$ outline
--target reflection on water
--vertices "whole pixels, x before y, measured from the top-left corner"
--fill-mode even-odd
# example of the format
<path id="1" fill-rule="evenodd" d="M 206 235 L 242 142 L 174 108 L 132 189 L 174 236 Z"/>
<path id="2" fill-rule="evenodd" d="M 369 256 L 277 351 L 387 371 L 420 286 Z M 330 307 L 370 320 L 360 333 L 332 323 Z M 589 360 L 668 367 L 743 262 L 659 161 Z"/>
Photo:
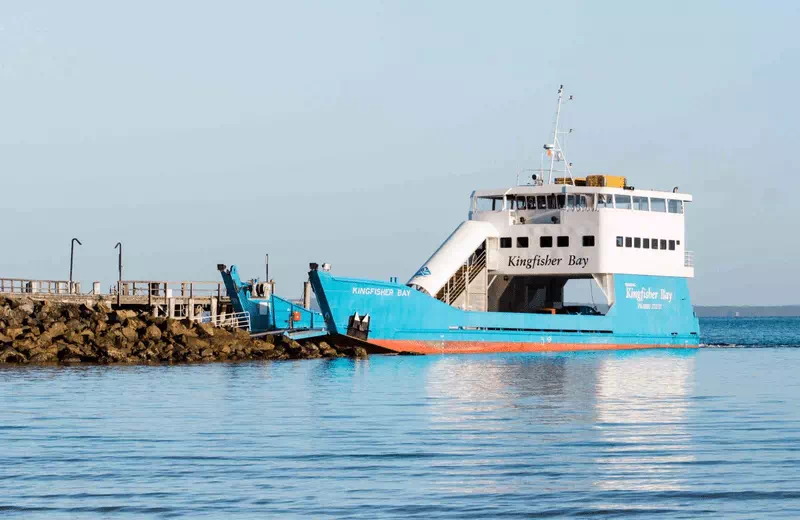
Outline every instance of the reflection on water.
<path id="1" fill-rule="evenodd" d="M 681 355 L 677 352 L 672 355 L 627 357 L 621 356 L 602 359 L 598 367 L 596 390 L 596 428 L 604 446 L 601 456 L 594 458 L 600 474 L 594 485 L 601 489 L 676 490 L 686 487 L 681 465 L 693 461 L 691 437 L 686 428 L 686 424 L 693 382 L 695 358 L 693 353 Z"/>
<path id="2" fill-rule="evenodd" d="M 751 353 L 717 349 L 705 351 L 397 357 L 170 367 L 96 367 L 0 370 L 0 517 L 101 518 L 111 515 L 175 517 L 464 518 L 554 516 L 622 516 L 692 518 L 713 513 L 720 517 L 800 516 L 800 466 L 797 455 L 800 385 L 795 377 L 800 351 L 759 349 Z"/>

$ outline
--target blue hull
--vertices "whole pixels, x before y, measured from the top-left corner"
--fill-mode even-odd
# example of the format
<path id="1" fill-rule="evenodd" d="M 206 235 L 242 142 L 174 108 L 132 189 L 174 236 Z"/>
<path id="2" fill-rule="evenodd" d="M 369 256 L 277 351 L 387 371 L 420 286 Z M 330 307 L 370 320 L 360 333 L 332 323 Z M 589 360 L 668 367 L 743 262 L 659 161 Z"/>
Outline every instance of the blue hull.
<path id="1" fill-rule="evenodd" d="M 614 275 L 615 301 L 605 315 L 562 315 L 498 312 L 476 312 L 457 309 L 423 293 L 397 283 L 334 277 L 329 272 L 312 270 L 309 275 L 329 331 L 338 334 L 354 336 L 389 350 L 425 353 L 456 353 L 623 349 L 665 347 L 697 347 L 699 343 L 699 323 L 692 307 L 686 278 L 631 275 Z"/>

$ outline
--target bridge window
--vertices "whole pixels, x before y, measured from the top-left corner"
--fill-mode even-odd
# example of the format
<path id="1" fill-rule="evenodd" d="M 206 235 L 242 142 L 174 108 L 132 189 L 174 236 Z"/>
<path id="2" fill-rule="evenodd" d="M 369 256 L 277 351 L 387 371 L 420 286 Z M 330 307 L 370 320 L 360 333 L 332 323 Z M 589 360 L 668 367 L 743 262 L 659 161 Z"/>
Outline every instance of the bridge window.
<path id="1" fill-rule="evenodd" d="M 517 237 L 517 247 L 520 248 L 528 248 L 529 246 L 529 238 L 527 237 Z"/>
<path id="2" fill-rule="evenodd" d="M 547 209 L 547 201 L 546 196 L 540 195 L 541 196 L 537 196 L 537 208 L 540 209 Z"/>
<path id="3" fill-rule="evenodd" d="M 628 195 L 615 195 L 615 207 L 618 209 L 631 209 L 631 197 Z"/>
<path id="4" fill-rule="evenodd" d="M 541 236 L 540 239 L 540 247 L 543 248 L 549 248 L 553 247 L 553 237 L 551 236 Z"/>
<path id="5" fill-rule="evenodd" d="M 616 239 L 616 243 L 617 247 L 623 247 L 623 237 L 621 236 L 617 236 Z"/>
<path id="6" fill-rule="evenodd" d="M 666 203 L 665 199 L 661 198 L 651 198 L 650 201 L 651 207 L 651 211 L 656 212 L 666 212 Z"/>
<path id="7" fill-rule="evenodd" d="M 649 249 L 650 247 L 650 239 L 648 238 L 643 238 L 643 248 L 645 249 Z"/>
<path id="8" fill-rule="evenodd" d="M 592 235 L 586 235 L 582 237 L 582 243 L 583 247 L 594 247 L 595 245 L 595 237 Z"/>
<path id="9" fill-rule="evenodd" d="M 635 237 L 634 240 L 634 248 L 641 248 L 641 238 L 637 237 Z"/>
<path id="10" fill-rule="evenodd" d="M 547 195 L 547 205 L 548 209 L 558 209 L 555 195 Z"/>
<path id="11" fill-rule="evenodd" d="M 662 250 L 666 250 L 667 248 L 667 240 L 663 239 L 661 239 L 660 242 L 660 249 Z"/>
<path id="12" fill-rule="evenodd" d="M 492 211 L 498 211 L 502 209 L 502 199 L 489 197 L 478 197 L 476 203 L 475 209 L 479 212 Z"/>
<path id="13" fill-rule="evenodd" d="M 558 236 L 557 239 L 557 246 L 560 247 L 569 247 L 569 237 L 567 236 Z"/>
<path id="14" fill-rule="evenodd" d="M 632 238 L 630 237 L 625 237 L 625 247 L 628 248 L 632 247 Z"/>
<path id="15" fill-rule="evenodd" d="M 536 208 L 536 197 L 534 196 L 531 196 L 527 197 L 527 209 L 530 210 L 535 210 Z"/>
<path id="16" fill-rule="evenodd" d="M 613 202 L 612 195 L 606 195 L 600 194 L 599 196 L 598 194 L 597 208 L 613 208 Z"/>
<path id="17" fill-rule="evenodd" d="M 679 214 L 683 213 L 683 201 L 679 200 L 669 200 L 668 205 L 669 213 Z"/>
<path id="18" fill-rule="evenodd" d="M 669 250 L 675 251 L 675 240 L 669 240 Z"/>
<path id="19" fill-rule="evenodd" d="M 633 199 L 633 205 L 634 209 L 641 211 L 649 211 L 648 197 L 642 197 L 634 196 Z"/>
<path id="20" fill-rule="evenodd" d="M 511 248 L 512 246 L 512 238 L 510 237 L 501 237 L 500 240 L 500 247 L 503 248 Z"/>

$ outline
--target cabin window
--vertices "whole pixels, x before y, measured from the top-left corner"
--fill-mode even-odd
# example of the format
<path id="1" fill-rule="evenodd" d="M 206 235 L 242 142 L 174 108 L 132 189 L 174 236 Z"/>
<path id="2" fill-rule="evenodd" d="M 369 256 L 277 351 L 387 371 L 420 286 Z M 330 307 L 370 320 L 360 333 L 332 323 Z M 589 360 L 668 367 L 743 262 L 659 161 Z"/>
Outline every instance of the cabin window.
<path id="1" fill-rule="evenodd" d="M 499 210 L 501 206 L 498 199 L 486 197 L 478 197 L 476 203 L 476 211 L 481 212 L 490 211 L 494 211 Z"/>
<path id="2" fill-rule="evenodd" d="M 625 247 L 628 248 L 632 247 L 632 238 L 630 237 L 625 237 Z"/>
<path id="3" fill-rule="evenodd" d="M 669 250 L 670 250 L 674 251 L 675 249 L 676 243 L 675 245 L 675 240 L 669 240 Z"/>
<path id="4" fill-rule="evenodd" d="M 680 245 L 681 241 L 680 243 L 680 240 L 677 240 L 676 243 L 678 245 Z"/>
<path id="5" fill-rule="evenodd" d="M 651 248 L 655 250 L 659 249 L 658 244 L 658 239 L 655 238 L 651 238 Z"/>
<path id="6" fill-rule="evenodd" d="M 530 210 L 535 210 L 536 208 L 536 197 L 534 196 L 531 196 L 527 197 L 527 209 Z"/>
<path id="7" fill-rule="evenodd" d="M 634 240 L 634 248 L 641 248 L 641 238 L 637 237 L 635 237 Z"/>
<path id="8" fill-rule="evenodd" d="M 517 237 L 517 247 L 520 248 L 528 248 L 529 246 L 529 238 L 527 237 Z"/>
<path id="9" fill-rule="evenodd" d="M 560 247 L 569 247 L 569 237 L 567 236 L 558 236 L 557 239 L 557 246 Z"/>
<path id="10" fill-rule="evenodd" d="M 613 208 L 613 202 L 612 195 L 606 195 L 600 194 L 599 196 L 598 194 L 597 208 Z"/>
<path id="11" fill-rule="evenodd" d="M 553 237 L 551 236 L 541 236 L 540 239 L 540 247 L 543 248 L 551 248 L 553 245 Z"/>
<path id="12" fill-rule="evenodd" d="M 628 195 L 615 195 L 615 207 L 618 209 L 631 209 L 631 197 Z"/>
<path id="13" fill-rule="evenodd" d="M 643 238 L 643 243 L 642 245 L 644 249 L 649 249 L 650 247 L 650 239 L 648 238 Z"/>
<path id="14" fill-rule="evenodd" d="M 660 242 L 660 249 L 662 250 L 666 250 L 667 248 L 667 242 L 665 239 L 661 239 Z"/>
<path id="15" fill-rule="evenodd" d="M 617 247 L 623 247 L 623 237 L 621 236 L 617 236 L 616 239 L 616 243 Z"/>
<path id="16" fill-rule="evenodd" d="M 649 211 L 648 197 L 642 197 L 634 196 L 633 199 L 633 205 L 634 209 L 641 211 Z"/>
<path id="17" fill-rule="evenodd" d="M 565 208 L 566 204 L 566 196 L 564 195 L 557 195 L 557 197 L 558 209 L 562 209 Z"/>
<path id="18" fill-rule="evenodd" d="M 668 205 L 669 213 L 679 214 L 683 213 L 683 201 L 679 200 L 669 200 Z"/>
<path id="19" fill-rule="evenodd" d="M 510 237 L 501 237 L 500 240 L 500 247 L 503 248 L 511 248 L 512 246 L 512 238 Z"/>
<path id="20" fill-rule="evenodd" d="M 547 201 L 546 196 L 541 195 L 543 196 L 537 196 L 537 208 L 540 209 L 547 209 Z"/>
<path id="21" fill-rule="evenodd" d="M 661 198 L 650 198 L 651 211 L 656 212 L 666 212 L 666 203 L 665 199 Z"/>
<path id="22" fill-rule="evenodd" d="M 583 247 L 594 247 L 595 245 L 595 237 L 592 235 L 586 235 L 582 237 L 582 243 Z"/>
<path id="23" fill-rule="evenodd" d="M 527 209 L 526 201 L 526 197 L 524 196 L 517 196 L 516 199 L 516 209 L 520 210 L 524 210 Z"/>
<path id="24" fill-rule="evenodd" d="M 587 203 L 587 197 L 582 195 L 576 197 L 576 202 L 578 207 L 581 208 L 586 208 L 588 204 Z"/>
<path id="25" fill-rule="evenodd" d="M 567 208 L 571 209 L 576 207 L 576 201 L 575 203 L 576 196 L 574 195 L 567 195 Z"/>
<path id="26" fill-rule="evenodd" d="M 547 205 L 548 209 L 558 209 L 555 195 L 547 195 Z"/>

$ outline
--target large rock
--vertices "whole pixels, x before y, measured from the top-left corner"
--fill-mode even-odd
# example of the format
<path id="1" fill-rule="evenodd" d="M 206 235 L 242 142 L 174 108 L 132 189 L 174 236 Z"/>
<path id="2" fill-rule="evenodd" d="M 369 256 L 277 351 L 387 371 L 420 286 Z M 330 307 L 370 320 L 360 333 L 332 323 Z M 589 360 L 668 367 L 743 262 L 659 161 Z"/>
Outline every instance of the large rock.
<path id="1" fill-rule="evenodd" d="M 160 340 L 162 336 L 161 330 L 155 325 L 151 325 L 146 328 L 144 335 L 145 339 L 154 340 Z"/>
<path id="2" fill-rule="evenodd" d="M 18 351 L 12 347 L 6 347 L 0 351 L 0 363 L 23 363 L 27 361 L 27 357 L 22 354 Z"/>

